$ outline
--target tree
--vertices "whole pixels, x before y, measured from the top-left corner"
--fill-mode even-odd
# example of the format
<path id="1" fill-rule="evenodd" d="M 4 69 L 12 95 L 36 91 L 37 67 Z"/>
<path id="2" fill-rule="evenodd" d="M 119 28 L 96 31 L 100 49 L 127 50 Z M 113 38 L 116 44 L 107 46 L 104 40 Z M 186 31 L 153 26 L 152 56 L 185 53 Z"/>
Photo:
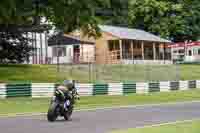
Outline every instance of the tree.
<path id="1" fill-rule="evenodd" d="M 29 57 L 31 53 L 32 47 L 29 45 L 28 44 L 30 40 L 21 34 L 19 34 L 15 32 L 0 32 L 0 54 L 0 62 L 1 64 L 10 63 L 21 63 L 25 61 L 29 61 Z"/>
<path id="2" fill-rule="evenodd" d="M 27 14 L 27 9 L 28 1 L 18 0 L 1 0 L 0 3 L 0 49 L 0 63 L 21 63 L 26 60 L 28 60 L 28 58 L 30 54 L 31 47 L 28 45 L 29 39 L 25 37 L 23 32 L 20 32 L 17 30 L 18 26 L 31 24 L 32 22 L 31 13 Z"/>
<path id="3" fill-rule="evenodd" d="M 66 33 L 71 32 L 76 29 L 81 29 L 90 36 L 98 37 L 100 34 L 98 25 L 101 19 L 95 15 L 96 10 L 100 8 L 108 7 L 110 4 L 110 0 L 0 0 L 0 36 L 1 40 L 0 45 L 2 45 L 4 50 L 1 54 L 1 61 L 11 61 L 16 60 L 16 62 L 21 62 L 25 60 L 29 55 L 28 38 L 24 37 L 25 32 L 21 31 L 19 27 L 40 25 L 41 17 L 45 17 L 47 21 L 52 23 L 52 25 Z"/>
<path id="4" fill-rule="evenodd" d="M 111 0 L 111 4 L 110 8 L 106 10 L 107 9 L 101 9 L 101 10 L 109 12 L 112 12 L 109 14 L 108 12 L 108 15 L 106 15 L 102 14 L 102 19 L 104 24 L 112 25 L 127 26 L 128 26 L 128 0 Z"/>
<path id="5" fill-rule="evenodd" d="M 200 35 L 200 20 L 199 22 L 200 17 L 199 12 L 200 14 L 200 3 L 196 0 L 190 1 L 192 0 L 176 0 L 172 1 L 162 0 L 130 0 L 129 3 L 129 25 L 132 27 L 142 29 L 153 33 L 176 42 L 178 41 L 193 40 L 197 40 Z"/>
<path id="6" fill-rule="evenodd" d="M 45 16 L 49 22 L 50 21 L 57 28 L 62 30 L 66 33 L 71 32 L 76 29 L 81 29 L 87 34 L 90 36 L 99 36 L 100 34 L 99 30 L 98 25 L 100 22 L 100 18 L 95 14 L 97 9 L 105 7 L 108 7 L 110 4 L 110 0 L 62 0 L 56 0 L 58 1 L 52 0 L 48 0 L 48 3 L 41 7 L 41 15 Z"/>
<path id="7" fill-rule="evenodd" d="M 0 3 L 0 24 L 7 25 L 28 25 L 33 23 L 34 9 L 33 11 L 32 5 L 32 1 L 30 0 L 1 0 Z"/>
<path id="8" fill-rule="evenodd" d="M 199 39 L 200 35 L 200 4 L 199 0 L 184 0 L 183 7 L 184 11 L 183 9 L 182 15 L 185 21 L 185 28 L 183 33 L 175 34 L 177 39 L 180 40 L 191 40 L 195 41 Z"/>

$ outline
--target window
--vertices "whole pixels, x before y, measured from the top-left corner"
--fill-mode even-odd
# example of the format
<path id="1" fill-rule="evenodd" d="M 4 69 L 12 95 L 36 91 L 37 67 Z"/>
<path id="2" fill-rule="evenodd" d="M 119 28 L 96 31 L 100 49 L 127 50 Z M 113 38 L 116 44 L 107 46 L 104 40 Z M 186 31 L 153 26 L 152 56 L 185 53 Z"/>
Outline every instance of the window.
<path id="1" fill-rule="evenodd" d="M 129 50 L 131 47 L 131 42 L 128 40 L 123 40 L 122 43 L 123 50 Z"/>
<path id="2" fill-rule="evenodd" d="M 113 51 L 114 49 L 114 41 L 109 41 L 109 51 Z"/>
<path id="3" fill-rule="evenodd" d="M 196 55 L 196 49 L 193 49 L 193 55 Z"/>
<path id="4" fill-rule="evenodd" d="M 54 57 L 61 56 L 61 57 L 66 56 L 66 48 L 64 47 L 53 47 L 53 55 Z"/>
<path id="5" fill-rule="evenodd" d="M 56 57 L 57 55 L 56 48 L 54 46 L 52 49 L 53 56 Z"/>
<path id="6" fill-rule="evenodd" d="M 141 49 L 141 45 L 138 41 L 137 46 L 138 47 L 136 48 Z"/>
<path id="7" fill-rule="evenodd" d="M 113 51 L 118 50 L 120 49 L 119 42 L 118 40 L 113 40 L 109 41 L 109 51 Z"/>
<path id="8" fill-rule="evenodd" d="M 136 49 L 141 49 L 142 45 L 143 44 L 139 41 L 134 41 L 133 44 L 133 48 Z"/>
<path id="9" fill-rule="evenodd" d="M 185 49 L 181 49 L 177 52 L 182 53 L 186 52 L 183 50 Z"/>
<path id="10" fill-rule="evenodd" d="M 192 57 L 192 51 L 190 49 L 188 52 L 190 57 L 191 55 Z"/>
<path id="11" fill-rule="evenodd" d="M 115 50 L 120 50 L 120 48 L 119 41 L 115 41 Z"/>

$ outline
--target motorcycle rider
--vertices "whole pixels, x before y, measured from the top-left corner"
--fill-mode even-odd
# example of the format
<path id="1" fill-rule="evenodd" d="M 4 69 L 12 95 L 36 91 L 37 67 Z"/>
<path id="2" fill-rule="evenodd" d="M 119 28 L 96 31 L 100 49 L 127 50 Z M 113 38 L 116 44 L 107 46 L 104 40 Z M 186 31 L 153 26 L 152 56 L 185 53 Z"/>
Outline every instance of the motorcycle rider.
<path id="1" fill-rule="evenodd" d="M 71 103 L 73 106 L 74 102 L 74 98 L 80 99 L 79 98 L 79 96 L 75 87 L 74 82 L 73 80 L 64 80 L 63 85 L 58 86 L 58 89 L 62 91 L 65 98 L 64 108 L 66 109 L 67 106 L 70 106 Z"/>

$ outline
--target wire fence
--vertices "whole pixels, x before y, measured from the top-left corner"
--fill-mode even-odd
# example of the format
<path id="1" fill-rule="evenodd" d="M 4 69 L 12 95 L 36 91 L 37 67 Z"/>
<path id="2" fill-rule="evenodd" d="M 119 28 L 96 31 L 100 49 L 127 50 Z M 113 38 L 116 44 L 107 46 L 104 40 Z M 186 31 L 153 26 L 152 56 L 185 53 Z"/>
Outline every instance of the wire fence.
<path id="1" fill-rule="evenodd" d="M 120 59 L 119 55 L 119 51 L 111 54 L 104 56 L 97 55 L 94 57 L 89 56 L 89 53 L 84 53 L 84 56 L 80 55 L 75 55 L 77 56 L 72 59 L 72 62 L 67 64 L 63 63 L 64 64 L 59 64 L 59 68 L 58 75 L 59 76 L 63 77 L 63 79 L 68 78 L 72 78 L 80 82 L 99 83 L 104 83 L 113 82 L 111 83 L 120 82 L 135 82 L 158 81 L 179 81 L 180 79 L 180 66 L 176 64 L 172 64 L 168 63 L 170 61 L 168 60 L 158 60 L 160 59 L 154 60 L 149 59 L 147 60 L 143 60 L 138 57 L 136 60 L 133 56 L 134 55 L 123 55 L 122 59 Z M 98 63 L 97 60 L 103 60 L 103 63 Z"/>

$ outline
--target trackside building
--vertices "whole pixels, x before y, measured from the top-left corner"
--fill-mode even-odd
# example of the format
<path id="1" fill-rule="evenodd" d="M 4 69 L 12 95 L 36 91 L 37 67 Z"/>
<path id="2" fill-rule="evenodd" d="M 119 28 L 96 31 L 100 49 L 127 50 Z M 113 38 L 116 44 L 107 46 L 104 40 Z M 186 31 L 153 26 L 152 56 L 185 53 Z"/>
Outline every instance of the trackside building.
<path id="1" fill-rule="evenodd" d="M 171 48 L 172 52 L 172 58 L 174 62 L 177 61 L 192 63 L 193 62 L 200 62 L 200 41 L 196 41 L 198 42 L 182 43 L 177 43 L 170 46 L 169 47 Z"/>

